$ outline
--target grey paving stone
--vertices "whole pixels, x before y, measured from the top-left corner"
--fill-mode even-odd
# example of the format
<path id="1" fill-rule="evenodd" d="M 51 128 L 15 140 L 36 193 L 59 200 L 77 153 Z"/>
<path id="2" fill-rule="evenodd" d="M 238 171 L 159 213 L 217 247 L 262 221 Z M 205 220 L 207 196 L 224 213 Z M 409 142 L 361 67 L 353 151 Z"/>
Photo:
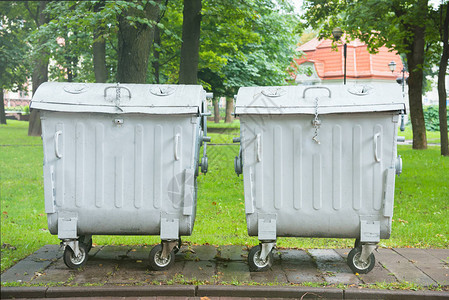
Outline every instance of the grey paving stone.
<path id="1" fill-rule="evenodd" d="M 103 284 L 107 282 L 109 276 L 113 274 L 118 264 L 113 262 L 107 261 L 94 261 L 90 260 L 83 268 L 76 270 L 71 270 L 70 273 L 73 278 L 70 282 L 70 284 L 83 284 L 90 283 L 97 284 L 95 283 Z"/>
<path id="2" fill-rule="evenodd" d="M 140 261 L 144 262 L 148 264 L 149 256 L 150 252 L 152 248 L 151 246 L 132 246 L 131 250 L 127 253 L 128 259 L 136 261 Z"/>
<path id="3" fill-rule="evenodd" d="M 424 273 L 435 281 L 441 285 L 449 285 L 449 268 L 442 260 L 435 257 L 431 255 L 426 251 L 422 249 L 400 248 L 402 249 L 393 249 L 398 253 L 403 256 L 411 262 Z"/>
<path id="4" fill-rule="evenodd" d="M 394 275 L 382 266 L 376 258 L 376 263 L 372 271 L 367 274 L 361 274 L 359 275 L 363 282 L 368 284 L 377 283 L 377 282 L 382 283 L 380 282 L 390 283 L 397 282 L 397 281 Z M 348 252 L 352 249 L 335 249 L 335 251 L 346 261 L 347 259 Z M 375 257 L 376 255 L 376 250 L 374 253 Z"/>
<path id="5" fill-rule="evenodd" d="M 290 249 L 286 250 L 280 250 L 280 256 L 282 268 L 286 275 L 288 281 L 292 283 L 317 282 L 324 282 L 321 272 L 318 271 L 316 265 L 311 256 L 307 254 L 304 250 Z"/>
<path id="6" fill-rule="evenodd" d="M 427 286 L 436 284 L 436 282 L 417 268 L 414 264 L 391 249 L 379 248 L 376 254 L 376 259 L 391 272 L 397 277 L 399 281 L 403 281 L 412 282 L 421 285 Z"/>
<path id="7" fill-rule="evenodd" d="M 229 261 L 231 262 L 227 262 L 219 263 L 218 262 L 217 269 L 218 280 L 231 283 L 234 282 L 248 282 L 252 279 L 249 270 L 249 268 L 247 264 L 243 262 Z"/>
<path id="8" fill-rule="evenodd" d="M 216 269 L 216 265 L 215 262 L 207 261 L 186 261 L 182 270 L 181 274 L 183 274 L 185 279 L 192 280 L 207 281 L 213 283 L 215 281 L 214 277 Z"/>
<path id="9" fill-rule="evenodd" d="M 217 247 L 216 247 L 212 245 L 195 245 L 191 246 L 182 246 L 180 250 L 177 255 L 181 257 L 186 260 L 191 260 L 195 261 L 204 260 L 214 260 L 217 254 Z"/>
<path id="10" fill-rule="evenodd" d="M 243 260 L 244 255 L 245 256 L 247 257 L 247 253 L 248 253 L 245 246 L 233 245 L 225 245 L 223 246 L 219 246 L 218 249 L 219 254 L 217 255 L 217 259 L 225 260 L 230 261 L 239 261 Z"/>
<path id="11" fill-rule="evenodd" d="M 131 246 L 121 246 L 109 245 L 101 248 L 101 249 L 93 258 L 96 260 L 109 260 L 113 261 L 122 260 L 129 257 L 127 255 L 130 250 L 131 250 Z"/>
<path id="12" fill-rule="evenodd" d="M 72 273 L 70 269 L 66 267 L 61 258 L 60 259 L 41 272 L 35 275 L 31 282 L 31 283 L 35 284 L 42 283 L 65 283 L 70 277 Z"/>
<path id="13" fill-rule="evenodd" d="M 424 249 L 426 252 L 435 257 L 446 262 L 448 265 L 449 263 L 449 249 Z"/>
<path id="14" fill-rule="evenodd" d="M 133 284 L 139 282 L 139 283 L 146 282 L 148 278 L 148 263 L 143 261 L 139 263 L 134 260 L 128 260 L 119 262 L 113 273 L 108 277 L 107 282 L 109 284 Z"/>
<path id="15" fill-rule="evenodd" d="M 180 278 L 184 277 L 183 272 L 185 262 L 183 261 L 178 261 L 180 262 L 175 261 L 175 262 L 171 268 L 167 270 L 159 271 L 155 271 L 148 269 L 146 273 L 147 278 L 145 281 L 150 283 L 155 282 L 160 282 L 169 280 L 173 280 L 177 277 L 181 277 Z"/>
<path id="16" fill-rule="evenodd" d="M 251 281 L 262 283 L 288 283 L 287 277 L 283 269 L 282 268 L 281 262 L 278 260 L 279 261 L 275 261 L 270 269 L 262 272 L 252 272 L 250 273 L 251 279 Z"/>
<path id="17" fill-rule="evenodd" d="M 360 280 L 353 274 L 346 262 L 339 254 L 332 249 L 311 249 L 307 251 L 314 257 L 318 268 L 321 271 L 326 282 L 338 284 L 340 283 L 347 284 L 359 284 Z"/>

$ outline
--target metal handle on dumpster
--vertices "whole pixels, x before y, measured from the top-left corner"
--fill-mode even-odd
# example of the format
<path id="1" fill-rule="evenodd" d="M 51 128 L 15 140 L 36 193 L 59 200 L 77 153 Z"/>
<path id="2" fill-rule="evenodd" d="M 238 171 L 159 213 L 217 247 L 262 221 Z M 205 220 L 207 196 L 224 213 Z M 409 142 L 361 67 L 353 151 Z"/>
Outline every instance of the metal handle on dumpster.
<path id="1" fill-rule="evenodd" d="M 331 98 L 331 91 L 330 89 L 326 87 L 321 87 L 318 86 L 314 87 L 308 87 L 304 89 L 302 98 L 305 98 L 306 91 L 312 89 L 324 89 L 328 91 L 329 93 L 329 98 Z"/>
<path id="2" fill-rule="evenodd" d="M 381 160 L 381 159 L 378 154 L 378 140 L 380 137 L 380 133 L 376 133 L 374 136 L 374 153 L 376 162 L 380 162 Z"/>
<path id="3" fill-rule="evenodd" d="M 110 89 L 115 89 L 119 90 L 120 89 L 124 89 L 128 91 L 129 97 L 129 98 L 133 98 L 132 97 L 130 89 L 124 86 L 119 86 L 119 84 L 118 82 L 116 86 L 110 86 L 105 88 L 104 91 L 104 98 L 106 99 L 107 94 L 107 90 Z M 118 98 L 117 100 L 119 100 Z"/>
<path id="4" fill-rule="evenodd" d="M 179 160 L 178 149 L 180 136 L 181 135 L 177 134 L 175 136 L 175 152 L 174 157 L 175 155 L 175 160 Z"/>
<path id="5" fill-rule="evenodd" d="M 59 137 L 62 133 L 63 132 L 59 130 L 57 131 L 56 132 L 54 136 L 55 150 L 55 154 L 57 158 L 62 158 L 62 155 L 59 150 Z"/>
<path id="6" fill-rule="evenodd" d="M 260 162 L 261 160 L 261 135 L 259 134 L 257 134 L 257 161 Z"/>

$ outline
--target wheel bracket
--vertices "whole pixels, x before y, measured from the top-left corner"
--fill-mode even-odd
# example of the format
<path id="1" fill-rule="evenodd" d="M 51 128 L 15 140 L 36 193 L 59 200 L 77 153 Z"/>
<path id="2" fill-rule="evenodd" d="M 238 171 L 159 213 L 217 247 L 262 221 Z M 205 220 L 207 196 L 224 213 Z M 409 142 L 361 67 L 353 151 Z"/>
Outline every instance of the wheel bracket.
<path id="1" fill-rule="evenodd" d="M 361 255 L 360 256 L 360 260 L 365 263 L 367 262 L 369 257 L 377 247 L 377 244 L 363 244 L 362 247 Z"/>
<path id="2" fill-rule="evenodd" d="M 74 254 L 74 255 L 78 257 L 81 253 L 81 251 L 79 249 L 79 241 L 77 240 L 64 240 L 63 243 L 65 247 L 69 247 L 73 250 Z"/>
<path id="3" fill-rule="evenodd" d="M 161 241 L 162 247 L 161 258 L 164 259 L 168 259 L 169 256 L 171 252 L 178 244 L 178 240 L 169 240 L 165 241 Z"/>
<path id="4" fill-rule="evenodd" d="M 272 250 L 276 244 L 275 242 L 264 242 L 262 243 L 261 244 L 261 249 L 260 258 L 265 261 L 266 261 L 267 258 L 269 254 Z"/>

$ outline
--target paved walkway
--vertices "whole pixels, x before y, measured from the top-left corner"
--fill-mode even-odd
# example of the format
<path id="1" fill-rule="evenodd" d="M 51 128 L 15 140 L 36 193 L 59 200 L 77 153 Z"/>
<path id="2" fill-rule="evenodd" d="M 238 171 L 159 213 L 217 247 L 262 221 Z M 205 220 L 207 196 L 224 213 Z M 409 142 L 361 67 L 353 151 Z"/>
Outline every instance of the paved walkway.
<path id="1" fill-rule="evenodd" d="M 287 249 L 276 249 L 272 269 L 265 272 L 250 272 L 246 261 L 248 248 L 240 246 L 221 246 L 217 247 L 209 245 L 193 246 L 183 245 L 177 255 L 174 266 L 166 271 L 152 271 L 148 269 L 148 257 L 151 247 L 141 246 L 96 246 L 90 251 L 87 265 L 80 270 L 71 270 L 66 267 L 62 259 L 62 249 L 57 245 L 46 245 L 5 272 L 1 276 L 1 282 L 18 282 L 49 286 L 60 285 L 83 286 L 99 285 L 105 287 L 124 285 L 135 285 L 186 284 L 208 289 L 202 284 L 217 285 L 228 284 L 233 285 L 258 284 L 283 286 L 302 283 L 302 286 L 330 286 L 337 287 L 342 284 L 349 288 L 358 288 L 365 284 L 384 283 L 411 283 L 421 286 L 442 286 L 447 292 L 449 285 L 449 249 L 411 249 L 407 248 L 393 249 L 380 248 L 375 252 L 376 266 L 368 275 L 354 275 L 347 265 L 345 259 L 350 249 L 311 249 L 307 250 Z M 449 292 L 443 293 L 449 298 Z M 335 290 L 342 292 L 341 288 Z"/>

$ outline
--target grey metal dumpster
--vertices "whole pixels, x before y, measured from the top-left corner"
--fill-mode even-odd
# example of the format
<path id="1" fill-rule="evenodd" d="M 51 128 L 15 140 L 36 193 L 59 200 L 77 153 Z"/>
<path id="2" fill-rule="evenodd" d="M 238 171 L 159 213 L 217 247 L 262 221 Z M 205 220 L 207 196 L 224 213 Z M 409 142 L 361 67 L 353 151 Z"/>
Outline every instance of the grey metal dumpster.
<path id="1" fill-rule="evenodd" d="M 92 245 L 92 235 L 160 235 L 162 242 L 150 251 L 150 264 L 153 269 L 159 270 L 167 268 L 174 263 L 174 253 L 177 249 L 181 236 L 191 234 L 195 222 L 197 192 L 196 179 L 200 164 L 203 172 L 207 172 L 207 154 L 203 154 L 202 163 L 199 163 L 199 153 L 201 145 L 210 139 L 206 136 L 206 93 L 201 86 L 175 85 L 116 84 L 53 83 L 48 82 L 41 85 L 33 97 L 31 107 L 40 110 L 44 153 L 44 178 L 45 210 L 47 214 L 49 231 L 60 239 L 65 246 L 64 261 L 69 268 L 78 268 L 87 262 L 87 254 Z"/>
<path id="2" fill-rule="evenodd" d="M 356 238 L 356 243 L 348 257 L 348 264 L 354 272 L 367 273 L 374 267 L 375 259 L 372 253 L 380 239 L 387 239 L 390 235 L 393 210 L 395 175 L 401 173 L 401 158 L 397 156 L 397 125 L 406 109 L 399 90 L 384 89 L 376 90 L 367 86 L 288 86 L 284 87 L 240 87 L 236 101 L 235 114 L 240 117 L 240 138 L 235 140 L 240 143 L 240 153 L 235 160 L 236 174 L 243 173 L 246 218 L 249 236 L 258 236 L 261 244 L 251 249 L 248 259 L 251 270 L 257 271 L 269 268 L 272 262 L 272 250 L 278 237 L 303 237 Z"/>

